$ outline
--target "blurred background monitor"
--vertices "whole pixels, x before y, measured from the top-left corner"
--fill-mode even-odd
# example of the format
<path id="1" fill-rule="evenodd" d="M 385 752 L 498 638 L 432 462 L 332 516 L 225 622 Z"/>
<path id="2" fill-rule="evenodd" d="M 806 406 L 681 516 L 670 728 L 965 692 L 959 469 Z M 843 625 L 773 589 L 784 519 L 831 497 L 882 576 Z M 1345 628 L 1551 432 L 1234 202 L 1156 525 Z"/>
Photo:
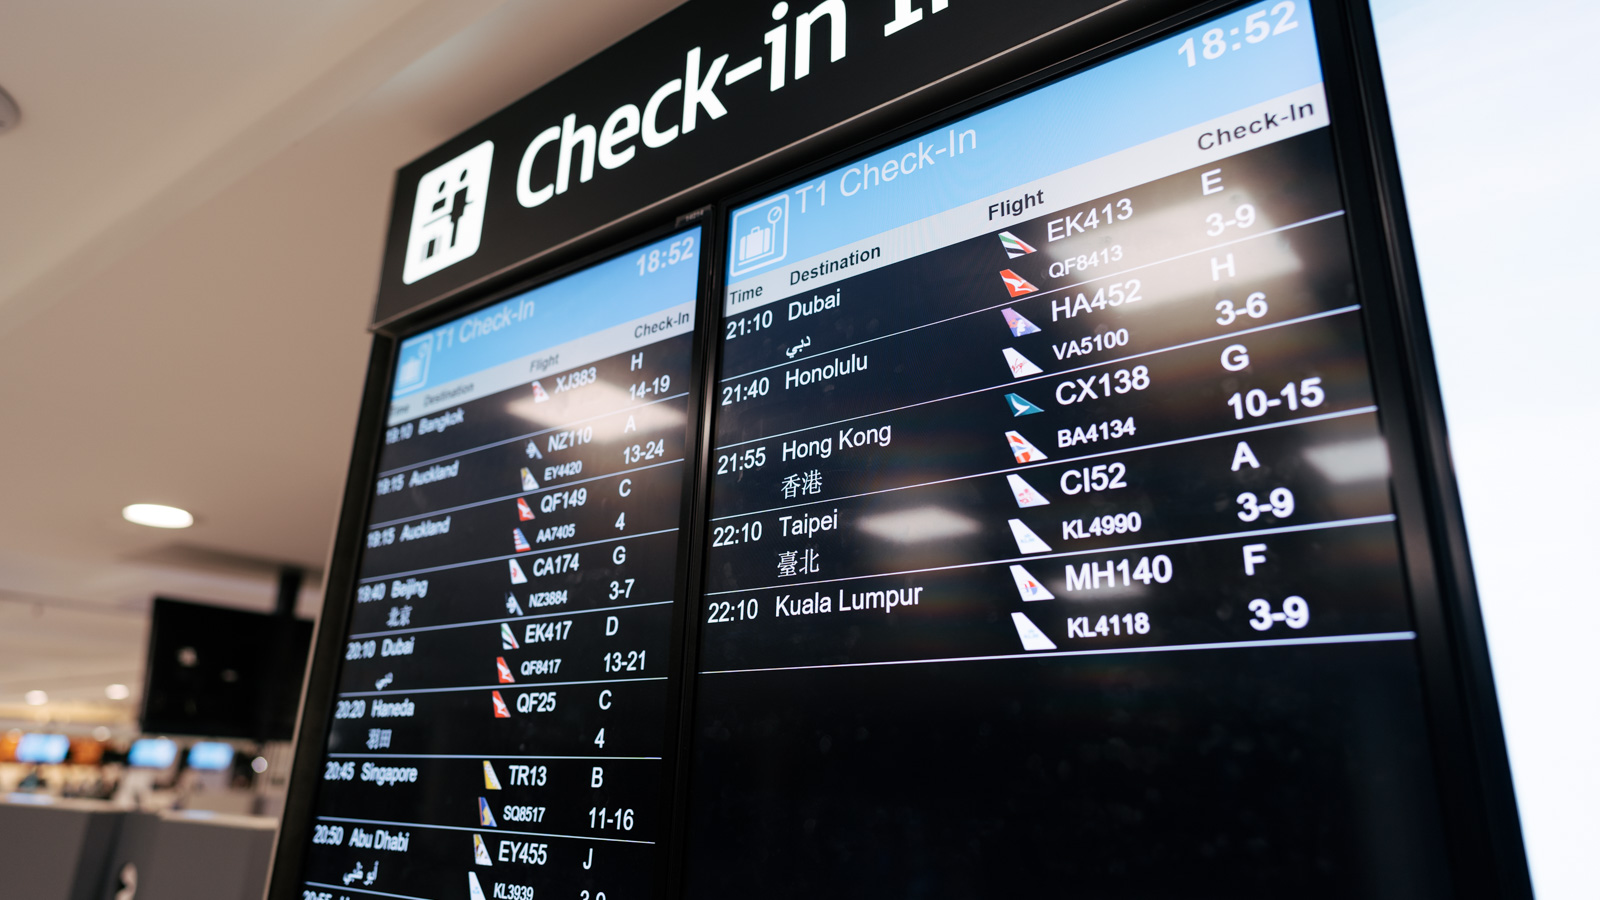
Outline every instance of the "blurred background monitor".
<path id="1" fill-rule="evenodd" d="M 313 624 L 307 620 L 156 597 L 153 605 L 145 687 L 139 721 L 144 732 L 272 740 L 292 739 Z"/>
<path id="2" fill-rule="evenodd" d="M 147 738 L 134 741 L 128 752 L 127 764 L 132 767 L 163 769 L 170 767 L 176 759 L 178 745 L 172 740 L 160 738 Z"/>
<path id="3" fill-rule="evenodd" d="M 235 749 L 229 744 L 221 742 L 197 742 L 188 750 L 187 765 L 190 769 L 213 771 L 223 771 L 231 768 Z"/>
<path id="4" fill-rule="evenodd" d="M 66 759 L 70 742 L 67 735 L 39 733 L 25 733 L 20 738 L 15 752 L 17 761 L 27 763 L 60 764 Z"/>

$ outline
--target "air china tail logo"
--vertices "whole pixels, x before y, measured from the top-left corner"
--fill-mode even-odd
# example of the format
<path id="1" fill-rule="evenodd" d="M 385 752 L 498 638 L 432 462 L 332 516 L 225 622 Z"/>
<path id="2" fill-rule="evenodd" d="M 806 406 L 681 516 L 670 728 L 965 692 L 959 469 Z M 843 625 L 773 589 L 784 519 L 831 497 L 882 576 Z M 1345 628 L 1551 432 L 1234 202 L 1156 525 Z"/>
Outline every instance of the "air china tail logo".
<path id="1" fill-rule="evenodd" d="M 1010 269 L 1005 269 L 1000 271 L 1000 276 L 1011 297 L 1016 298 L 1037 291 L 1038 288 Z"/>
<path id="2" fill-rule="evenodd" d="M 403 282 L 408 285 L 471 256 L 479 249 L 494 143 L 486 141 L 422 176 L 418 184 L 403 272 Z"/>

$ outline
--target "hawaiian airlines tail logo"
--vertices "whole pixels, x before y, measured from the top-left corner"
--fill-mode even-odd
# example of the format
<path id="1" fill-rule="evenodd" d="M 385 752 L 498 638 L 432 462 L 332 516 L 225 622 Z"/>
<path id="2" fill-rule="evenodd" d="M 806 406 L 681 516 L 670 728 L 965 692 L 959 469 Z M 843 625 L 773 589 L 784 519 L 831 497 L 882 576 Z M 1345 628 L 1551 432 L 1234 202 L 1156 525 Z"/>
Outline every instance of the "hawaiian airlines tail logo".
<path id="1" fill-rule="evenodd" d="M 1037 287 L 1008 268 L 1000 271 L 1000 276 L 1011 297 L 1016 298 L 1037 291 Z"/>

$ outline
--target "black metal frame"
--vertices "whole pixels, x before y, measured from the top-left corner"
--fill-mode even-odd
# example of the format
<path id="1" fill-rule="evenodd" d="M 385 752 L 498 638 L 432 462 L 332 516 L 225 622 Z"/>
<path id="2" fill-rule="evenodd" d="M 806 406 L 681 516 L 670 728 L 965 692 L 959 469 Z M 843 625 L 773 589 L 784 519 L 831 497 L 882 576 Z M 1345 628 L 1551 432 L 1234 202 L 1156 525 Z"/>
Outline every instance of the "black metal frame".
<path id="1" fill-rule="evenodd" d="M 395 335 L 375 334 L 342 506 L 297 727 L 297 741 L 283 819 L 277 835 L 266 897 L 270 900 L 298 900 L 306 850 L 312 833 L 312 816 L 343 657 L 341 650 L 351 614 L 382 436 L 396 351 L 402 339 L 600 263 L 622 256 L 641 246 L 700 225 L 699 284 L 692 360 L 703 370 L 712 331 L 703 324 L 708 313 L 708 286 L 721 261 L 719 219 L 707 206 L 678 216 L 670 225 L 661 225 L 582 257 L 531 274 L 525 271 L 496 289 L 450 304 L 434 305 L 404 321 Z M 704 427 L 689 429 L 689 465 L 680 502 L 680 527 L 686 548 L 699 529 L 699 500 L 705 464 Z M 695 571 L 694 554 L 680 551 L 674 576 L 670 672 L 689 668 L 680 657 L 688 643 L 684 638 L 691 571 Z M 661 809 L 674 809 L 675 770 L 670 760 L 662 778 Z M 690 381 L 689 409 L 702 406 L 705 380 Z M 681 697 L 673 697 L 666 721 L 677 721 Z M 663 858 L 657 881 L 665 884 L 668 857 Z"/>
<path id="2" fill-rule="evenodd" d="M 1414 623 L 1442 814 L 1457 897 L 1533 898 L 1528 869 L 1446 430 L 1370 13 L 1363 0 L 1311 0 L 1343 196 L 1382 431 L 1392 453 L 1393 496 Z M 1252 5 L 1234 0 L 1213 0 L 1147 23 L 1136 31 L 910 121 L 903 114 L 888 128 L 889 110 L 873 115 L 876 136 L 725 198 L 721 206 L 730 211 L 976 111 L 991 106 L 1228 11 Z M 692 704 L 685 704 L 678 759 L 687 768 L 692 743 Z M 688 771 L 680 775 L 680 805 L 693 789 Z M 712 352 L 710 388 L 714 389 L 721 354 Z M 688 818 L 686 807 L 675 813 L 676 832 Z M 721 301 L 708 325 L 721 322 Z M 694 672 L 685 672 L 685 683 L 692 691 Z"/>
<path id="3" fill-rule="evenodd" d="M 1456 893 L 1464 897 L 1533 897 L 1448 442 L 1370 14 L 1363 0 L 1312 0 L 1339 170 L 1383 432 L 1391 448 L 1395 504 L 1418 639 L 1417 644 Z M 735 194 L 711 214 L 704 209 L 556 267 L 542 261 L 486 288 L 424 309 L 375 337 L 298 731 L 299 740 L 268 898 L 294 900 L 303 860 L 349 613 L 398 336 L 409 335 L 696 223 L 703 226 L 701 288 L 694 348 L 700 369 L 690 406 L 701 415 L 691 433 L 692 466 L 685 480 L 683 543 L 678 569 L 673 670 L 679 673 L 677 766 L 665 788 L 672 801 L 660 881 L 664 898 L 681 895 L 701 588 L 703 583 L 711 441 L 723 292 L 724 214 L 728 209 L 950 120 L 1059 78 L 1244 3 L 1214 0 L 1174 13 L 1175 0 L 1134 0 L 1085 29 L 1064 29 L 807 140 L 746 169 L 742 184 L 763 183 Z M 807 153 L 828 156 L 773 178 L 775 169 Z M 610 229 L 581 242 L 586 250 L 617 237 Z M 1107 40 L 1112 24 L 1121 36 Z"/>

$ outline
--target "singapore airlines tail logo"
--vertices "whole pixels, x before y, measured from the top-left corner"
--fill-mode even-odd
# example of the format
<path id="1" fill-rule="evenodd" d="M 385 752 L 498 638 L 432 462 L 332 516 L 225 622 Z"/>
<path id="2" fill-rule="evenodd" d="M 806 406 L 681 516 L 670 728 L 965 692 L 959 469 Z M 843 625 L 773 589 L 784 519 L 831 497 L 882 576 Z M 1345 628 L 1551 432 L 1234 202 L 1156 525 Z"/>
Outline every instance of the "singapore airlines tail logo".
<path id="1" fill-rule="evenodd" d="M 1001 279 L 1012 298 L 1020 297 L 1038 290 L 1036 286 L 1009 269 L 1005 269 L 1000 272 Z"/>
<path id="2" fill-rule="evenodd" d="M 473 255 L 479 249 L 493 153 L 493 142 L 486 141 L 422 176 L 418 184 L 402 278 L 408 285 Z"/>

